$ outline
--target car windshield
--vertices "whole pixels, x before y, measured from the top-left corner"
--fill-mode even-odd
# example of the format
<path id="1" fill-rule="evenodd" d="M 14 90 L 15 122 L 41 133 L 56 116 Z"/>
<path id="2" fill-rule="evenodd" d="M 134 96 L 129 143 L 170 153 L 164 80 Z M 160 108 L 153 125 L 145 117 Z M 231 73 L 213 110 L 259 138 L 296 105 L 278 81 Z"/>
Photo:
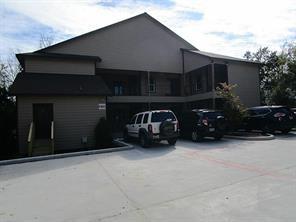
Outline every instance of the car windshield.
<path id="1" fill-rule="evenodd" d="M 290 114 L 290 110 L 288 108 L 284 107 L 278 107 L 280 108 L 275 108 L 274 111 L 277 112 L 288 114 Z"/>
<path id="2" fill-rule="evenodd" d="M 266 108 L 267 109 L 262 109 L 264 108 L 260 109 L 254 109 L 248 110 L 248 114 L 251 116 L 262 115 L 266 114 L 270 112 L 270 110 Z"/>
<path id="3" fill-rule="evenodd" d="M 209 119 L 217 119 L 218 116 L 223 116 L 224 118 L 224 115 L 220 112 L 207 112 L 203 114 L 205 115 L 204 116 L 208 118 Z"/>
<path id="4" fill-rule="evenodd" d="M 166 120 L 170 120 L 175 121 L 176 119 L 173 113 L 168 111 L 162 111 L 160 112 L 153 112 L 152 115 L 151 122 L 162 122 Z"/>

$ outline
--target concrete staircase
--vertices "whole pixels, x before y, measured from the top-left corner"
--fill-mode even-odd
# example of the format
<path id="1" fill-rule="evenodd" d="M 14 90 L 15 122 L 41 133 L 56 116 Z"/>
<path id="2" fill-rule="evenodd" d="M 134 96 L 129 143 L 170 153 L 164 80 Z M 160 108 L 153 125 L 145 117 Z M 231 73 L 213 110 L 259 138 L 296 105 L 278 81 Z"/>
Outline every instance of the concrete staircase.
<path id="1" fill-rule="evenodd" d="M 32 156 L 35 156 L 48 155 L 52 154 L 52 150 L 51 141 L 50 139 L 36 139 L 33 144 L 32 149 Z"/>
<path id="2" fill-rule="evenodd" d="M 39 139 L 35 138 L 35 129 L 34 124 L 35 123 L 31 122 L 29 130 L 28 138 L 27 143 L 28 141 L 28 155 L 31 156 L 37 156 L 54 154 L 54 123 L 52 120 L 51 125 L 51 131 L 50 138 L 46 139 Z"/>

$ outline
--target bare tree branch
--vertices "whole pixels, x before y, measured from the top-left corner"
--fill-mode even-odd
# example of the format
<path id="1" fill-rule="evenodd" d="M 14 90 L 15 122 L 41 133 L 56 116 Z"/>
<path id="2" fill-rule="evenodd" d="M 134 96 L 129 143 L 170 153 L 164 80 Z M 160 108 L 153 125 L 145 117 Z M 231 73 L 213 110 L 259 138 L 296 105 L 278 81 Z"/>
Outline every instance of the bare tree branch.
<path id="1" fill-rule="evenodd" d="M 54 40 L 54 36 L 52 35 L 48 35 L 42 34 L 40 35 L 39 46 L 40 48 L 44 48 L 49 46 L 53 44 Z"/>

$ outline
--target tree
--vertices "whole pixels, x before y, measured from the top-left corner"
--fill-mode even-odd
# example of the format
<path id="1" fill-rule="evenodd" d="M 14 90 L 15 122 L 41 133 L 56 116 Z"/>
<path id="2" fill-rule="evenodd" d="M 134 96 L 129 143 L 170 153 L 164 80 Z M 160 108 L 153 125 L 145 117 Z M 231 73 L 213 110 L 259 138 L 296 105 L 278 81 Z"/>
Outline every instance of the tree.
<path id="1" fill-rule="evenodd" d="M 15 56 L 15 51 L 7 56 L 6 60 L 2 60 L 0 57 L 0 86 L 5 88 L 8 89 L 9 87 L 13 82 L 17 74 L 22 71 L 22 67 L 21 66 L 17 60 Z"/>
<path id="2" fill-rule="evenodd" d="M 225 83 L 221 83 L 219 84 L 221 85 L 216 88 L 217 95 L 221 96 L 224 101 L 223 107 L 222 109 L 226 118 L 228 121 L 230 130 L 234 130 L 238 129 L 241 125 L 243 120 L 246 115 L 246 110 L 244 106 L 241 102 L 238 96 L 235 95 L 234 90 L 237 86 L 238 85 L 233 85 Z"/>
<path id="3" fill-rule="evenodd" d="M 249 60 L 259 62 L 261 63 L 260 70 L 260 81 L 261 101 L 263 104 L 272 105 L 274 104 L 292 106 L 296 106 L 296 42 L 294 43 L 286 43 L 282 48 L 281 52 L 273 51 L 269 50 L 268 47 L 260 48 L 256 52 L 252 53 L 248 50 L 245 54 L 244 57 Z"/>
<path id="4" fill-rule="evenodd" d="M 0 158 L 8 158 L 18 153 L 16 148 L 17 144 L 16 134 L 17 120 L 16 105 L 14 97 L 11 97 L 8 92 L 10 87 L 18 73 L 22 72 L 22 68 L 15 56 L 16 53 L 19 53 L 19 50 L 15 50 L 8 55 L 5 60 L 0 58 Z M 41 35 L 39 44 L 41 48 L 46 47 L 52 44 L 53 40 L 53 36 Z"/>
<path id="5" fill-rule="evenodd" d="M 44 48 L 49 46 L 53 44 L 54 40 L 54 36 L 52 35 L 46 35 L 42 34 L 40 35 L 39 46 L 40 48 Z"/>
<path id="6" fill-rule="evenodd" d="M 16 139 L 16 109 L 15 100 L 9 96 L 8 91 L 8 87 L 11 80 L 9 74 L 9 67 L 2 63 L 0 63 L 0 124 L 0 142 L 1 146 L 0 151 L 0 158 L 6 158 L 16 153 L 16 144 L 17 146 Z"/>

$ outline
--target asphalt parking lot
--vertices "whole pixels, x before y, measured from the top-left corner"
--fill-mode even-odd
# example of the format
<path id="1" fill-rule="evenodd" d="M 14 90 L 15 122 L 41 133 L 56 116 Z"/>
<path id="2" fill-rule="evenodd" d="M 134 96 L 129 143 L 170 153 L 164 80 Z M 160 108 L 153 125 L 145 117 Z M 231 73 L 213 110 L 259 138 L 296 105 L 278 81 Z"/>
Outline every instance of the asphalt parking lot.
<path id="1" fill-rule="evenodd" d="M 73 222 L 96 221 L 202 221 L 269 221 L 296 221 L 296 133 L 287 135 L 277 135 L 275 140 L 261 141 L 249 141 L 225 139 L 218 141 L 207 140 L 200 143 L 194 143 L 190 141 L 179 140 L 174 148 L 165 144 L 160 144 L 148 149 L 139 148 L 135 143 L 136 149 L 112 153 L 75 157 L 12 165 L 0 166 L 0 221 L 6 222 L 13 221 L 69 221 Z"/>

